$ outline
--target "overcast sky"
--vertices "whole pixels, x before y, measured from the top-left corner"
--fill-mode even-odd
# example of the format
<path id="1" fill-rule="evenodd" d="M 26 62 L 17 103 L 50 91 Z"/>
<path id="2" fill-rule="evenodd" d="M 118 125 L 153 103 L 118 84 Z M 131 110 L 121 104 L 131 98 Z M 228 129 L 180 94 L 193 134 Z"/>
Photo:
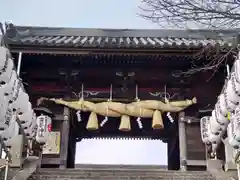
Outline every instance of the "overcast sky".
<path id="1" fill-rule="evenodd" d="M 37 26 L 73 27 L 98 28 L 117 28 L 126 29 L 124 28 L 133 29 L 154 29 L 159 28 L 158 26 L 137 16 L 138 8 L 140 4 L 140 0 L 59 0 L 0 0 L 0 22 L 9 21 L 16 25 Z M 143 140 L 139 141 L 127 140 L 84 140 L 77 145 L 76 163 L 108 164 L 156 164 L 167 165 L 167 153 L 166 144 L 161 143 L 161 141 L 147 141 Z"/>
<path id="2" fill-rule="evenodd" d="M 1 3 L 0 8 L 0 20 L 3 21 L 7 20 L 11 21 L 16 24 L 23 25 L 53 26 L 81 27 L 108 28 L 158 28 L 158 26 L 151 23 L 136 16 L 140 4 L 140 0 L 66 0 L 21 0 L 0 0 Z"/>

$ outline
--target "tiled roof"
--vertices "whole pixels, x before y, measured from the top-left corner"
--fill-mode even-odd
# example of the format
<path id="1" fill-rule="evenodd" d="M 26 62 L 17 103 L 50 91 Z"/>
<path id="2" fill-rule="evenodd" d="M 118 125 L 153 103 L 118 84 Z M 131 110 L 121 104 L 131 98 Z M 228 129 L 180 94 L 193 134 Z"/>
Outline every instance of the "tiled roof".
<path id="1" fill-rule="evenodd" d="M 158 48 L 156 49 L 165 48 L 199 48 L 208 45 L 218 45 L 228 47 L 232 45 L 232 41 L 234 37 L 238 34 L 238 30 L 213 31 L 203 30 L 141 30 L 119 29 L 95 29 L 73 28 L 60 28 L 38 27 L 28 27 L 12 26 L 18 31 L 14 34 L 14 29 L 7 30 L 6 36 L 7 34 L 7 39 L 10 44 L 21 45 L 26 45 L 58 47 L 79 47 L 92 48 L 96 47 L 109 48 Z"/>

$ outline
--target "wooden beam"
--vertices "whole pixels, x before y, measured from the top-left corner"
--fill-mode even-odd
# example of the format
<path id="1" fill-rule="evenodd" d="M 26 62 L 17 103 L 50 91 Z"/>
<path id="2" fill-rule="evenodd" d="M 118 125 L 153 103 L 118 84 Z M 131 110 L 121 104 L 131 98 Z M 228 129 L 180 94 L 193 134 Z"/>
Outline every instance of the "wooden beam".
<path id="1" fill-rule="evenodd" d="M 155 49 L 149 48 L 151 49 L 141 48 L 126 48 L 122 49 L 118 48 L 107 48 L 109 49 L 96 47 L 97 48 L 83 48 L 63 47 L 50 47 L 38 46 L 16 45 L 10 45 L 11 49 L 11 52 L 19 52 L 35 54 L 60 54 L 65 55 L 63 54 L 74 55 L 86 55 L 105 54 L 109 54 L 107 53 L 114 54 L 120 54 L 141 55 L 150 55 L 162 53 L 163 54 L 170 54 L 174 53 L 180 55 L 178 54 L 183 54 L 191 56 L 195 53 L 200 51 L 203 48 L 189 48 L 178 50 L 180 49 L 164 48 Z"/>
<path id="2" fill-rule="evenodd" d="M 45 91 L 47 94 L 47 91 L 57 92 L 60 91 L 65 92 L 64 86 L 57 85 L 53 83 L 46 83 L 42 84 L 32 84 L 30 88 L 33 92 L 41 92 Z M 84 93 L 88 98 L 88 93 L 92 94 L 93 96 L 99 94 L 108 94 L 109 96 L 110 86 L 100 87 L 95 86 L 95 89 L 93 83 L 93 87 L 85 87 L 84 89 Z M 159 85 L 158 87 L 139 87 L 138 91 L 141 93 L 151 94 L 154 96 L 155 93 L 156 95 L 157 97 L 158 95 L 156 93 L 164 93 L 164 86 Z M 128 88 L 126 91 L 123 91 L 119 88 L 121 87 L 113 87 L 113 93 L 116 94 L 125 94 L 123 93 L 130 94 L 134 94 L 136 90 L 135 91 L 136 86 Z M 167 93 L 175 93 L 179 92 L 179 88 L 176 88 L 170 87 L 168 88 L 167 89 Z M 78 87 L 70 89 L 72 90 L 81 90 L 81 85 L 79 85 Z M 185 92 L 190 91 L 190 87 L 185 87 Z"/>
<path id="3" fill-rule="evenodd" d="M 186 171 L 187 169 L 187 146 L 186 131 L 184 119 L 185 117 L 185 112 L 180 112 L 179 115 L 178 121 L 179 125 L 178 123 L 179 129 L 179 142 L 180 158 L 180 167 L 181 171 Z"/>
<path id="4" fill-rule="evenodd" d="M 113 70 L 110 68 L 107 69 L 103 68 L 96 69 L 94 68 L 87 68 L 76 68 L 76 72 L 80 71 L 78 75 L 70 77 L 72 86 L 79 86 L 84 83 L 85 87 L 92 87 L 93 84 L 100 87 L 109 86 L 109 84 L 113 84 L 114 86 L 118 86 L 124 83 L 130 84 L 134 84 L 138 83 L 143 87 L 157 87 L 167 85 L 167 87 L 178 87 L 181 85 L 193 85 L 197 82 L 204 85 L 206 84 L 206 80 L 213 74 L 211 72 L 199 73 L 194 75 L 190 77 L 173 77 L 172 74 L 173 70 L 167 69 L 169 70 L 164 70 L 159 67 L 156 71 L 152 68 L 144 68 L 144 73 L 140 72 L 136 72 L 132 69 L 128 70 L 135 73 L 135 76 L 131 77 L 127 80 L 123 80 L 123 78 L 116 75 L 117 70 Z M 59 73 L 52 68 L 43 68 L 32 66 L 30 66 L 31 70 L 26 68 L 21 76 L 24 82 L 26 82 L 31 85 L 36 83 L 40 84 L 45 82 L 59 84 L 59 85 L 64 83 L 63 78 Z M 215 84 L 219 84 L 223 83 L 224 78 L 218 74 L 213 78 Z"/>
<path id="5" fill-rule="evenodd" d="M 62 121 L 61 134 L 61 139 L 60 156 L 60 168 L 67 168 L 67 164 L 68 150 L 69 133 L 69 130 L 70 112 L 69 108 L 65 107 L 64 106 L 64 111 L 63 116 L 64 114 L 64 120 Z"/>
<path id="6" fill-rule="evenodd" d="M 127 87 L 125 88 L 128 92 L 130 91 L 134 92 L 135 87 L 136 89 L 136 83 L 128 84 L 125 86 L 120 81 L 119 83 L 112 81 L 101 80 L 101 79 L 98 80 L 94 79 L 96 80 L 85 82 L 80 82 L 82 81 L 74 82 L 72 84 L 71 89 L 79 92 L 81 91 L 81 85 L 84 84 L 84 91 L 95 91 L 109 92 L 110 87 L 111 83 L 113 87 L 113 91 L 119 91 L 123 92 L 120 90 L 124 87 Z M 147 92 L 158 91 L 164 91 L 164 87 L 166 86 L 167 88 L 167 92 L 170 91 L 174 90 L 179 89 L 180 83 L 168 82 L 170 83 L 158 81 L 152 81 L 148 80 L 150 81 L 140 82 L 139 85 L 139 92 L 143 91 Z M 35 91 L 47 91 L 45 92 L 51 91 L 60 91 L 67 88 L 66 87 L 63 83 L 62 83 L 58 81 L 44 82 L 39 82 L 39 80 L 36 80 L 32 81 L 28 81 L 27 83 L 29 87 L 30 90 Z M 184 84 L 184 89 L 188 89 L 192 87 L 192 86 L 188 84 Z M 202 88 L 204 88 L 203 85 Z"/>

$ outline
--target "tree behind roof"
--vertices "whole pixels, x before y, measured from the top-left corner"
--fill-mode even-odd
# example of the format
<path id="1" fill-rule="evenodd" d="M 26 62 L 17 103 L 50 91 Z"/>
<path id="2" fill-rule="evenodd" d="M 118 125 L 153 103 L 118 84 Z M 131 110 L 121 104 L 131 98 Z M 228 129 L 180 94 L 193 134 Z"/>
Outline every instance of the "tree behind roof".
<path id="1" fill-rule="evenodd" d="M 163 26 L 167 24 L 171 26 L 183 28 L 189 27 L 206 28 L 216 29 L 231 28 L 235 28 L 240 26 L 240 0 L 142 0 L 142 4 L 140 8 L 141 9 L 140 14 L 143 18 L 150 20 Z"/>

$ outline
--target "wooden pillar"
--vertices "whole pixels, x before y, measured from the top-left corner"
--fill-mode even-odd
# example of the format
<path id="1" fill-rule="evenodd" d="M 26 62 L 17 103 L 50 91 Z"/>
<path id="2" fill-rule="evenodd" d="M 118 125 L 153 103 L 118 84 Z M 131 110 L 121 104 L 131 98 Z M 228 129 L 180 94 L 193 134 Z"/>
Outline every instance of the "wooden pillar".
<path id="1" fill-rule="evenodd" d="M 68 157 L 70 157 L 68 165 L 68 168 L 75 168 L 75 163 L 76 149 L 76 138 L 74 136 L 70 136 L 71 138 L 71 143 L 69 143 L 70 147 L 69 146 L 69 150 L 68 152 L 70 153 Z"/>
<path id="2" fill-rule="evenodd" d="M 69 168 L 73 168 L 75 167 L 75 163 L 76 147 L 76 136 L 75 129 L 72 128 L 74 128 L 71 122 L 70 124 L 69 138 L 68 153 L 68 158 L 67 162 L 68 160 L 67 165 L 68 163 L 67 167 Z"/>
<path id="3" fill-rule="evenodd" d="M 173 168 L 172 167 L 174 163 L 172 159 L 172 148 L 173 150 L 172 143 L 172 138 L 169 138 L 167 143 L 168 157 L 168 170 L 172 170 Z"/>
<path id="4" fill-rule="evenodd" d="M 60 166 L 58 167 L 63 168 L 67 168 L 67 164 L 68 150 L 69 133 L 69 126 L 70 116 L 70 112 L 69 108 L 65 107 L 64 108 L 64 113 L 63 111 L 64 118 L 61 125 L 61 139 L 60 156 Z"/>
<path id="5" fill-rule="evenodd" d="M 179 162 L 180 157 L 179 154 L 179 141 L 177 136 L 173 136 L 175 137 L 170 137 L 168 140 L 168 166 L 168 170 L 179 170 L 179 165 L 180 167 Z"/>
<path id="6" fill-rule="evenodd" d="M 179 115 L 178 124 L 179 122 L 178 126 L 179 130 L 179 142 L 180 158 L 180 170 L 182 171 L 186 171 L 187 169 L 187 145 L 186 132 L 185 121 L 184 123 L 185 112 L 180 112 Z"/>

